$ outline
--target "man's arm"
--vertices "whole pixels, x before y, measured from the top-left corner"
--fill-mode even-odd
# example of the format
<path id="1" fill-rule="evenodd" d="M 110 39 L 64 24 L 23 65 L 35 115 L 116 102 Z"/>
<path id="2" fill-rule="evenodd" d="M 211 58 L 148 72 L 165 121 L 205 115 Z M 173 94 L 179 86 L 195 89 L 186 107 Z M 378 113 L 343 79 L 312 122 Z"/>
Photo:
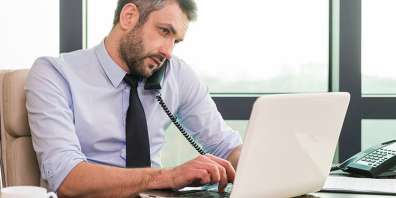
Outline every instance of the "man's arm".
<path id="1" fill-rule="evenodd" d="M 138 192 L 154 189 L 162 189 L 167 188 L 178 189 L 193 184 L 198 184 L 219 183 L 222 191 L 229 181 L 233 181 L 235 176 L 234 170 L 228 162 L 219 158 L 210 155 L 204 156 L 200 155 L 195 159 L 174 168 L 168 169 L 142 168 L 130 169 L 113 167 L 101 165 L 92 164 L 85 162 L 78 164 L 69 174 L 62 183 L 58 191 L 59 197 L 129 197 L 137 195 Z"/>
<path id="2" fill-rule="evenodd" d="M 130 197 L 144 190 L 165 187 L 171 187 L 165 182 L 167 181 L 165 172 L 168 170 L 146 168 L 136 169 L 129 169 L 93 164 L 82 162 L 72 170 L 62 183 L 58 191 L 59 197 Z"/>
<path id="3" fill-rule="evenodd" d="M 230 154 L 228 155 L 227 159 L 232 165 L 235 169 L 236 171 L 237 167 L 237 166 L 239 159 L 242 147 L 242 145 L 240 145 L 238 146 L 232 150 Z"/>

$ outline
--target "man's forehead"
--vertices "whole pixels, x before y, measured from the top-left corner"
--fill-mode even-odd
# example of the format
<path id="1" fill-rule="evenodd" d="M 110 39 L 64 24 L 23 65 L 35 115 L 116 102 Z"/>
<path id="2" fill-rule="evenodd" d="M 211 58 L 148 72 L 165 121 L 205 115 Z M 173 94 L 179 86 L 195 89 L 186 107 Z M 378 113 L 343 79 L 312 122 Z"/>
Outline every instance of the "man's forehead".
<path id="1" fill-rule="evenodd" d="M 155 11 L 150 14 L 149 18 L 153 20 L 154 23 L 172 26 L 175 30 L 178 36 L 184 37 L 184 35 L 187 30 L 189 25 L 189 21 L 186 14 L 182 11 L 177 3 L 173 1 L 167 1 L 169 2 L 164 5 L 164 7 L 159 10 Z"/>

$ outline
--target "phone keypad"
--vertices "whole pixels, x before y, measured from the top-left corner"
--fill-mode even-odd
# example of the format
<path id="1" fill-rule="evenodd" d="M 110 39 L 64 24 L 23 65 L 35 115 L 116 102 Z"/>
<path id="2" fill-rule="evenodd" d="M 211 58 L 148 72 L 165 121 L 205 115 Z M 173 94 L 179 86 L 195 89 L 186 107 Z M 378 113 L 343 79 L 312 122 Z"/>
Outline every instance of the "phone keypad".
<path id="1" fill-rule="evenodd" d="M 384 147 L 384 148 L 379 149 L 367 155 L 360 159 L 358 163 L 365 165 L 367 165 L 375 168 L 387 160 L 396 155 L 396 150 L 387 148 L 388 147 Z"/>

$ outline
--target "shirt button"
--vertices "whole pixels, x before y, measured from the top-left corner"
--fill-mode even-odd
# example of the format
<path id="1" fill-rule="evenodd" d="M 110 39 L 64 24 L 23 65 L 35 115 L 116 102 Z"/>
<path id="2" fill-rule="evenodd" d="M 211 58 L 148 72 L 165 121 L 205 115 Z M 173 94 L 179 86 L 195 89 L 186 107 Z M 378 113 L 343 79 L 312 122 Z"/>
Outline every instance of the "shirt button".
<path id="1" fill-rule="evenodd" d="M 125 161 L 126 159 L 126 149 L 122 149 L 120 153 L 120 157 L 124 159 Z"/>
<path id="2" fill-rule="evenodd" d="M 47 170 L 46 173 L 47 171 L 47 177 L 52 177 L 53 175 L 51 170 Z"/>

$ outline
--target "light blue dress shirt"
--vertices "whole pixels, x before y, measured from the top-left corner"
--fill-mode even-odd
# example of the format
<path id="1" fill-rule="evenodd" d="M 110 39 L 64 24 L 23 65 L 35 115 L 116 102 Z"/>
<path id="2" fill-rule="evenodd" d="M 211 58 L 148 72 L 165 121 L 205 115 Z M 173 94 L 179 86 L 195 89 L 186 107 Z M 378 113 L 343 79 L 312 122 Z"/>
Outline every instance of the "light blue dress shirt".
<path id="1" fill-rule="evenodd" d="M 91 49 L 83 50 L 62 54 L 58 58 L 50 57 L 43 57 L 36 60 L 29 73 L 25 87 L 26 93 L 28 115 L 34 148 L 37 154 L 42 179 L 47 182 L 50 190 L 56 191 L 63 180 L 76 165 L 83 161 L 121 167 L 125 167 L 126 160 L 125 123 L 127 110 L 129 103 L 129 87 L 123 80 L 126 73 L 111 59 L 103 43 Z M 189 66 L 185 62 L 173 56 L 162 82 L 161 93 L 165 102 L 171 111 L 175 113 L 187 130 L 197 141 L 203 145 L 206 151 L 222 158 L 226 158 L 232 149 L 241 144 L 241 139 L 238 133 L 226 125 L 209 94 L 207 88 L 202 84 Z M 144 90 L 143 80 L 138 87 L 138 94 L 144 108 L 148 129 L 152 167 L 161 167 L 160 153 L 165 143 L 165 129 L 172 123 L 155 99 L 157 92 L 150 90 Z"/>

